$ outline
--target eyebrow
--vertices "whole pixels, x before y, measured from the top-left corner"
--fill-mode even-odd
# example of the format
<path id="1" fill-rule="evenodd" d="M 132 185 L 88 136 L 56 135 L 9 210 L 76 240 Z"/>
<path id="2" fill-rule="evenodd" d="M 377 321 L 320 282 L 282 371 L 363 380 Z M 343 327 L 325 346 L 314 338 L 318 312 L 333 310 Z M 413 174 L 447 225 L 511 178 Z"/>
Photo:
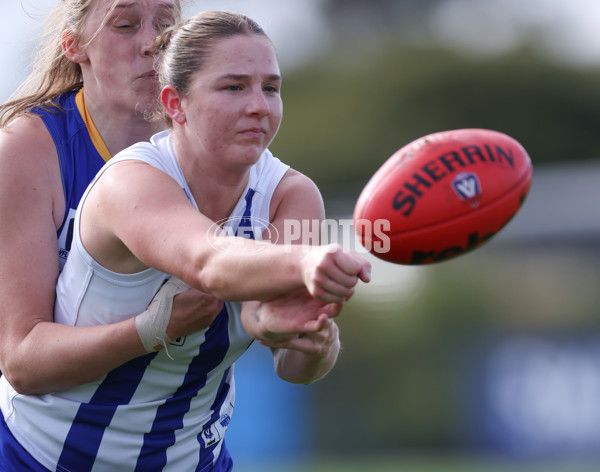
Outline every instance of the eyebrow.
<path id="1" fill-rule="evenodd" d="M 218 78 L 221 80 L 243 80 L 249 78 L 250 76 L 246 74 L 225 74 L 221 76 Z M 271 81 L 280 81 L 282 80 L 280 75 L 278 74 L 269 74 L 266 78 Z"/>
<path id="2" fill-rule="evenodd" d="M 135 0 L 131 1 L 127 1 L 121 2 L 116 5 L 115 6 L 113 11 L 126 9 L 134 7 L 138 5 L 138 2 Z M 159 3 L 158 8 L 162 10 L 167 10 L 172 12 L 176 11 L 176 5 L 170 2 Z"/>

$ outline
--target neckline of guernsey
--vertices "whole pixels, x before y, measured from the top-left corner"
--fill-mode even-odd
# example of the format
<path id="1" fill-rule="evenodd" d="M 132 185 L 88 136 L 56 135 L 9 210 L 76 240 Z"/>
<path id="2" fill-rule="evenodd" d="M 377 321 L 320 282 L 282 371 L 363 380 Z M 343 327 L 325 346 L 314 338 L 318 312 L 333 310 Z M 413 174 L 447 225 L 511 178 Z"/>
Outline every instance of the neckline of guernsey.
<path id="1" fill-rule="evenodd" d="M 82 117 L 87 129 L 92 142 L 102 159 L 106 162 L 112 157 L 93 121 L 86 107 L 83 88 L 76 94 L 75 101 L 78 109 Z"/>

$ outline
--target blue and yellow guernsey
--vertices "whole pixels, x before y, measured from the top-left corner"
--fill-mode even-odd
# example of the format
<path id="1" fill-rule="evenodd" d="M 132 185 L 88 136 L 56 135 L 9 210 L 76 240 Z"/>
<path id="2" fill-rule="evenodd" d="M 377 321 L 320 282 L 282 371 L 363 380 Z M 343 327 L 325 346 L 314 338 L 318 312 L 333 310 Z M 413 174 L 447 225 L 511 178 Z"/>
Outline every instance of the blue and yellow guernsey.
<path id="1" fill-rule="evenodd" d="M 40 116 L 54 141 L 58 155 L 66 206 L 63 222 L 57 233 L 59 245 L 59 255 L 60 267 L 63 267 L 70 249 L 73 233 L 73 220 L 77 206 L 87 187 L 104 164 L 111 156 L 86 109 L 83 94 L 83 88 L 78 91 L 68 92 L 55 99 L 59 108 L 48 109 L 36 108 L 31 112 Z"/>

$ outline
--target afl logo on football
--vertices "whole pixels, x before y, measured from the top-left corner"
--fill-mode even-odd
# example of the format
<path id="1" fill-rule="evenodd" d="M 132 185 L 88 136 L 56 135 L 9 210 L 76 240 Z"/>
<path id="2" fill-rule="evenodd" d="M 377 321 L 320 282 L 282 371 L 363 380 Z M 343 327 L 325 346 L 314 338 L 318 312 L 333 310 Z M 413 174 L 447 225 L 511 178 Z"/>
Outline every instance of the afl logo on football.
<path id="1" fill-rule="evenodd" d="M 462 200 L 473 207 L 477 207 L 481 197 L 481 187 L 480 182 L 476 174 L 468 172 L 464 172 L 457 174 L 452 183 L 453 189 Z"/>

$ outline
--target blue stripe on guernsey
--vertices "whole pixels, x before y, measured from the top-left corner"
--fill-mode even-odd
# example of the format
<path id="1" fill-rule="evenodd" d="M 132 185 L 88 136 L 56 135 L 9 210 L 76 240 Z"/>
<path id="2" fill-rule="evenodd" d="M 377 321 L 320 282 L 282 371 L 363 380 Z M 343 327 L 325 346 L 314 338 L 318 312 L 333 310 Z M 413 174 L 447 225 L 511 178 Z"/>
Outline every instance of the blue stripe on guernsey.
<path id="1" fill-rule="evenodd" d="M 37 462 L 21 445 L 14 437 L 7 426 L 2 415 L 0 415 L 0 471 L 6 471 L 4 472 L 15 471 L 44 472 L 50 471 Z"/>
<path id="2" fill-rule="evenodd" d="M 254 228 L 252 219 L 251 215 L 252 205 L 252 201 L 255 193 L 255 189 L 249 188 L 245 196 L 245 201 L 246 207 L 244 212 L 242 216 L 239 220 L 239 224 L 235 233 L 236 236 L 244 237 L 252 240 L 256 239 L 254 232 Z"/>
<path id="3" fill-rule="evenodd" d="M 246 204 L 246 208 L 240 222 L 240 227 L 244 226 L 247 227 L 252 227 L 251 215 L 252 203 L 253 197 L 255 193 L 254 189 L 250 188 L 247 193 L 245 197 Z M 249 233 L 253 235 L 253 232 Z"/>
<path id="4" fill-rule="evenodd" d="M 81 472 L 90 471 L 93 466 L 105 429 L 110 423 L 118 406 L 129 403 L 139 384 L 148 365 L 157 354 L 153 353 L 132 360 L 110 372 L 106 377 L 91 399 L 89 403 L 82 403 L 66 438 L 57 468 Z"/>
<path id="5" fill-rule="evenodd" d="M 222 446 L 221 453 L 218 458 L 217 461 L 214 465 L 210 464 L 206 465 L 203 469 L 196 468 L 195 472 L 233 472 L 233 461 L 227 449 L 225 444 L 225 440 L 223 440 L 223 444 Z"/>
<path id="6" fill-rule="evenodd" d="M 214 459 L 214 450 L 218 444 L 218 438 L 214 437 L 217 432 L 213 426 L 219 421 L 227 422 L 227 424 L 221 424 L 222 428 L 226 428 L 230 419 L 228 415 L 226 419 L 221 419 L 221 408 L 229 393 L 231 385 L 226 381 L 229 377 L 231 366 L 225 373 L 223 377 L 216 396 L 215 401 L 211 407 L 213 413 L 208 422 L 203 425 L 203 432 L 197 437 L 200 444 L 199 458 L 203 458 L 206 456 L 210 458 L 212 463 Z M 222 444 L 221 454 L 228 454 L 224 444 Z M 197 470 L 202 470 L 199 463 Z"/>
<path id="7" fill-rule="evenodd" d="M 161 470 L 167 464 L 167 449 L 175 443 L 176 431 L 183 427 L 183 416 L 189 411 L 191 399 L 206 385 L 208 374 L 220 365 L 225 357 L 230 345 L 228 332 L 229 320 L 229 314 L 225 305 L 221 312 L 206 332 L 205 341 L 200 347 L 198 353 L 190 363 L 182 384 L 176 391 L 173 396 L 157 409 L 157 413 L 150 432 L 144 435 L 144 442 L 137 461 L 136 471 Z M 208 463 L 212 463 L 212 457 L 202 457 L 202 467 Z M 224 397 L 218 396 L 221 400 L 212 406 L 219 411 Z M 229 369 L 223 374 L 223 379 L 227 378 Z"/>

